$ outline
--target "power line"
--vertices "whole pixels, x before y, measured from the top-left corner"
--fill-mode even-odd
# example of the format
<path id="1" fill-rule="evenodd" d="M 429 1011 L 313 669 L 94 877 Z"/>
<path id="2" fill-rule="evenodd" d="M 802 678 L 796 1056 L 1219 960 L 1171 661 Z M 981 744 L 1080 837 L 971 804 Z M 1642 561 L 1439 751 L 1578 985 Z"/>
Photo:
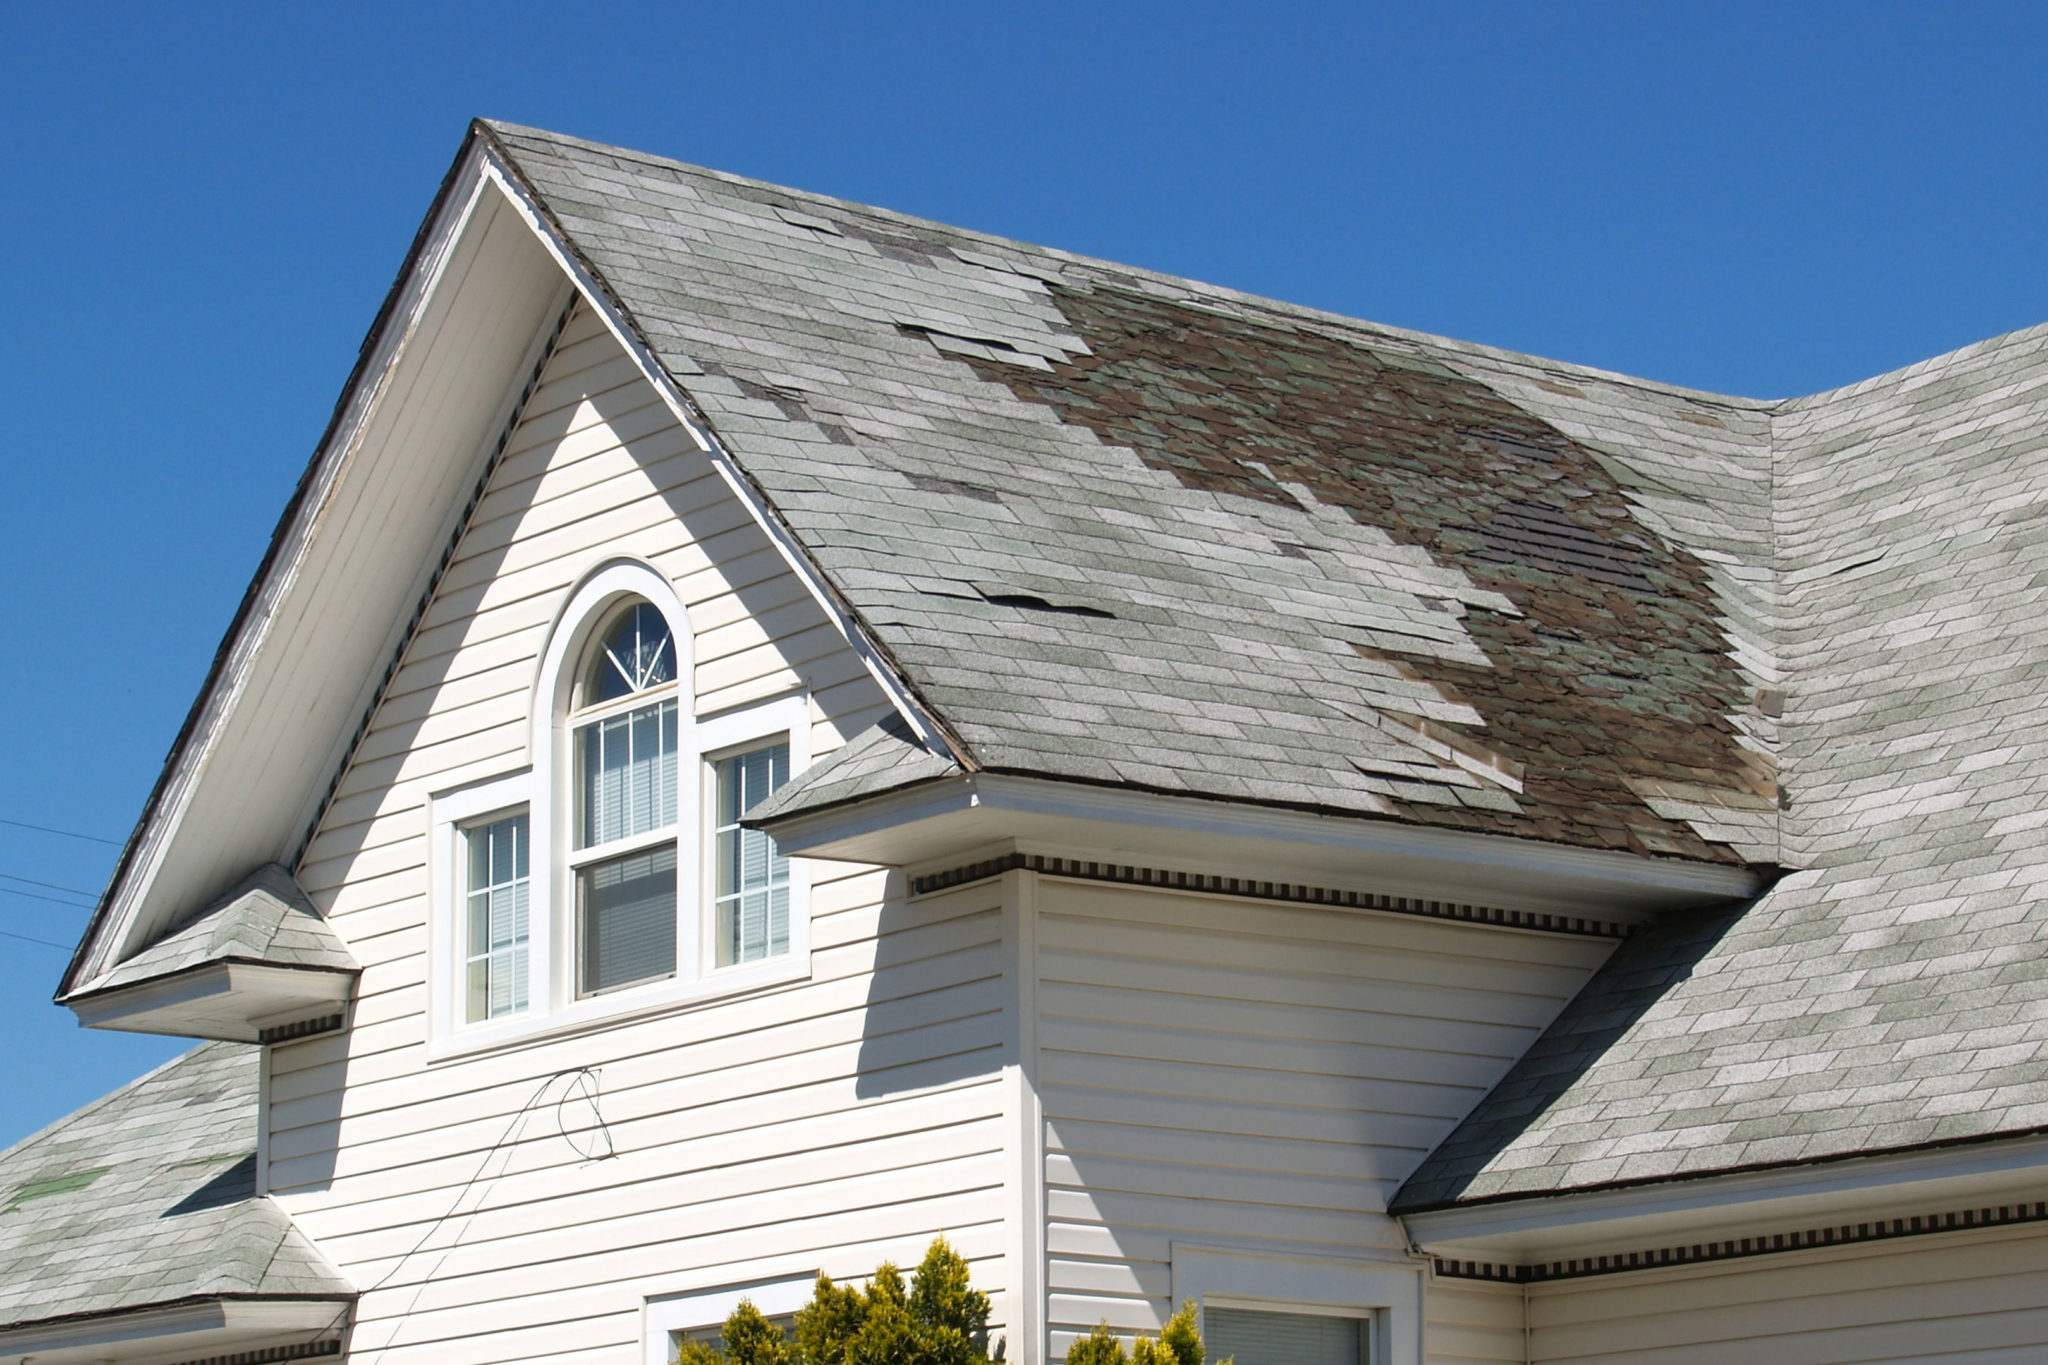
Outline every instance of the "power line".
<path id="1" fill-rule="evenodd" d="M 93 835 L 5 818 L 0 818 L 0 824 L 33 831 L 118 847 L 122 846 L 122 842 Z"/>
<path id="2" fill-rule="evenodd" d="M 0 886 L 0 895 L 7 895 L 21 897 L 58 905 L 75 910 L 90 910 L 94 906 L 32 892 L 24 891 L 9 887 Z"/>
<path id="3" fill-rule="evenodd" d="M 25 943 L 40 943 L 45 948 L 55 948 L 59 954 L 67 954 L 72 951 L 72 943 L 58 943 L 52 939 L 38 939 L 26 933 L 11 933 L 5 929 L 0 929 L 0 939 L 19 939 Z"/>
<path id="4" fill-rule="evenodd" d="M 0 879 L 67 893 L 84 897 L 96 903 L 99 897 L 97 893 L 79 888 L 45 882 L 16 875 L 0 872 Z"/>

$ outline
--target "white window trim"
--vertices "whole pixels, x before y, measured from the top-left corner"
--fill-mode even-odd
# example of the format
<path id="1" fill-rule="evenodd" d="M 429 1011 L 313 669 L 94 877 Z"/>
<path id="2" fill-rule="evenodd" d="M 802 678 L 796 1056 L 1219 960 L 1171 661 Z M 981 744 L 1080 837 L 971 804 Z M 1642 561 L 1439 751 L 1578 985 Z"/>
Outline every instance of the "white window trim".
<path id="1" fill-rule="evenodd" d="M 796 1313 L 810 1302 L 814 1294 L 817 1273 L 647 1297 L 643 1311 L 644 1365 L 669 1365 L 671 1333 L 721 1326 L 743 1299 L 752 1301 L 764 1316 L 772 1318 Z"/>
<path id="2" fill-rule="evenodd" d="M 1423 1365 L 1422 1326 L 1423 1268 L 1407 1261 L 1356 1261 L 1175 1242 L 1172 1247 L 1172 1284 L 1175 1303 L 1192 1297 L 1204 1305 L 1278 1312 L 1361 1317 L 1371 1321 L 1371 1365 Z"/>
<path id="3" fill-rule="evenodd" d="M 430 797 L 430 990 L 428 1058 L 433 1061 L 519 1044 L 809 979 L 809 860 L 791 857 L 789 950 L 776 958 L 715 970 L 710 966 L 711 858 L 706 757 L 787 739 L 792 779 L 809 766 L 811 717 L 808 693 L 789 694 L 703 716 L 693 716 L 694 651 L 688 614 L 668 580 L 645 563 L 614 560 L 599 567 L 571 594 L 558 614 L 533 682 L 529 720 L 530 767 Z M 576 992 L 576 930 L 567 823 L 556 816 L 573 810 L 573 738 L 566 702 L 585 647 L 616 599 L 631 595 L 651 601 L 667 618 L 677 654 L 679 714 L 677 975 L 580 998 Z M 486 815 L 526 806 L 530 815 L 529 1009 L 523 1014 L 474 1024 L 462 1020 L 458 975 L 461 956 L 457 853 L 460 829 Z"/>

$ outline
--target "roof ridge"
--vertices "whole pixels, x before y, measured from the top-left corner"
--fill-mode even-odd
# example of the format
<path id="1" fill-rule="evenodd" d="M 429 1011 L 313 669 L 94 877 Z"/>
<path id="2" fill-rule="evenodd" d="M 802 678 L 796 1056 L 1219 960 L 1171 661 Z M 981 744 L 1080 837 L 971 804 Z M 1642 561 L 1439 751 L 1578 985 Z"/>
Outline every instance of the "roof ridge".
<path id="1" fill-rule="evenodd" d="M 1301 320 L 1400 341 L 1430 345 L 1548 370 L 1565 369 L 1577 376 L 1679 398 L 1762 412 L 1788 400 L 1755 398 L 1694 388 L 1586 364 L 1389 324 L 1194 278 L 966 227 L 896 210 L 536 127 L 489 119 L 477 120 L 494 132 L 567 145 L 630 162 L 752 189 L 769 191 L 810 203 L 871 215 L 905 225 L 995 246 L 1047 256 L 1077 266 L 1137 277 L 1149 282 L 1193 290 L 1230 303 L 1254 306 Z"/>

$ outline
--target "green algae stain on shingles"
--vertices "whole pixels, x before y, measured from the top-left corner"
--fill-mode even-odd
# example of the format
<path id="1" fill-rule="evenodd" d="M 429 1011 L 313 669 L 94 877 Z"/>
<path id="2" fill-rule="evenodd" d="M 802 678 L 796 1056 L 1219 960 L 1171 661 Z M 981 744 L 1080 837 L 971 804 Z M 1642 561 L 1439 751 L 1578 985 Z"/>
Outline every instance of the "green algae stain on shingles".
<path id="1" fill-rule="evenodd" d="M 1322 332 L 1254 321 L 1121 289 L 1050 286 L 1067 323 L 1093 350 L 1037 372 L 962 356 L 978 373 L 1196 488 L 1297 507 L 1290 484 L 1509 598 L 1523 615 L 1473 609 L 1463 623 L 1493 665 L 1487 669 L 1418 654 L 1402 665 L 1480 711 L 1484 746 L 1522 766 L 1520 814 L 1406 803 L 1408 817 L 1579 844 L 1738 862 L 1738 854 L 1652 812 L 1629 785 L 1631 778 L 1714 786 L 1750 799 L 1775 795 L 1765 763 L 1741 744 L 1730 717 L 1750 691 L 1728 650 L 1704 565 L 1644 527 L 1596 454 L 1476 381 L 1415 357 L 1382 353 Z"/>

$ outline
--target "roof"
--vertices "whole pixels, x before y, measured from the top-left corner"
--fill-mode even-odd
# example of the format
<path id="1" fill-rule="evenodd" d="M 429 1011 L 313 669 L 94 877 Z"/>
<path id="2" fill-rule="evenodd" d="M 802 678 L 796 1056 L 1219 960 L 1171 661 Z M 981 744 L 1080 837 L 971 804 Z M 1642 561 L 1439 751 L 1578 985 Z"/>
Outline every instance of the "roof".
<path id="1" fill-rule="evenodd" d="M 1774 858 L 1772 723 L 1754 699 L 1776 680 L 1761 622 L 1770 542 L 1768 414 L 1763 404 L 1700 395 L 1387 329 L 509 125 L 485 132 L 815 563 L 858 614 L 976 768 L 1326 810 L 1727 863 Z"/>
<path id="2" fill-rule="evenodd" d="M 355 1291 L 297 1230 L 276 1203 L 253 1192 L 258 1048 L 208 1042 L 0 1154 L 0 1327 L 95 1315 L 216 1297 L 334 1299 L 339 1313 Z"/>
<path id="3" fill-rule="evenodd" d="M 188 922 L 126 960 L 92 984 L 93 993 L 134 985 L 214 962 L 238 962 L 354 973 L 360 968 L 335 931 L 321 917 L 288 871 L 272 863 L 262 868 Z"/>
<path id="4" fill-rule="evenodd" d="M 1786 693 L 1784 727 L 1785 859 L 1799 868 L 1751 905 L 1673 925 L 1624 947 L 1489 1096 L 1407 1181 L 1396 1207 L 1419 1208 L 1978 1140 L 2048 1129 L 2048 904 L 2048 774 L 2048 612 L 2048 330 L 2037 327 L 1833 394 L 1787 404 L 1776 417 Z"/>
<path id="5" fill-rule="evenodd" d="M 1716 397 L 1352 321 L 524 129 L 491 124 L 489 134 L 584 264 L 977 767 L 1459 827 L 1592 847 L 1800 868 L 1739 915 L 1672 926 L 1627 948 L 1408 1186 L 1403 1205 L 1525 1194 L 1978 1137 L 2048 1124 L 2046 969 L 2036 962 L 2037 788 L 2047 569 L 2033 517 L 2047 495 L 2048 331 L 2020 333 L 1842 391 L 1779 404 Z M 755 819 L 929 780 L 942 761 L 878 736 Z"/>

